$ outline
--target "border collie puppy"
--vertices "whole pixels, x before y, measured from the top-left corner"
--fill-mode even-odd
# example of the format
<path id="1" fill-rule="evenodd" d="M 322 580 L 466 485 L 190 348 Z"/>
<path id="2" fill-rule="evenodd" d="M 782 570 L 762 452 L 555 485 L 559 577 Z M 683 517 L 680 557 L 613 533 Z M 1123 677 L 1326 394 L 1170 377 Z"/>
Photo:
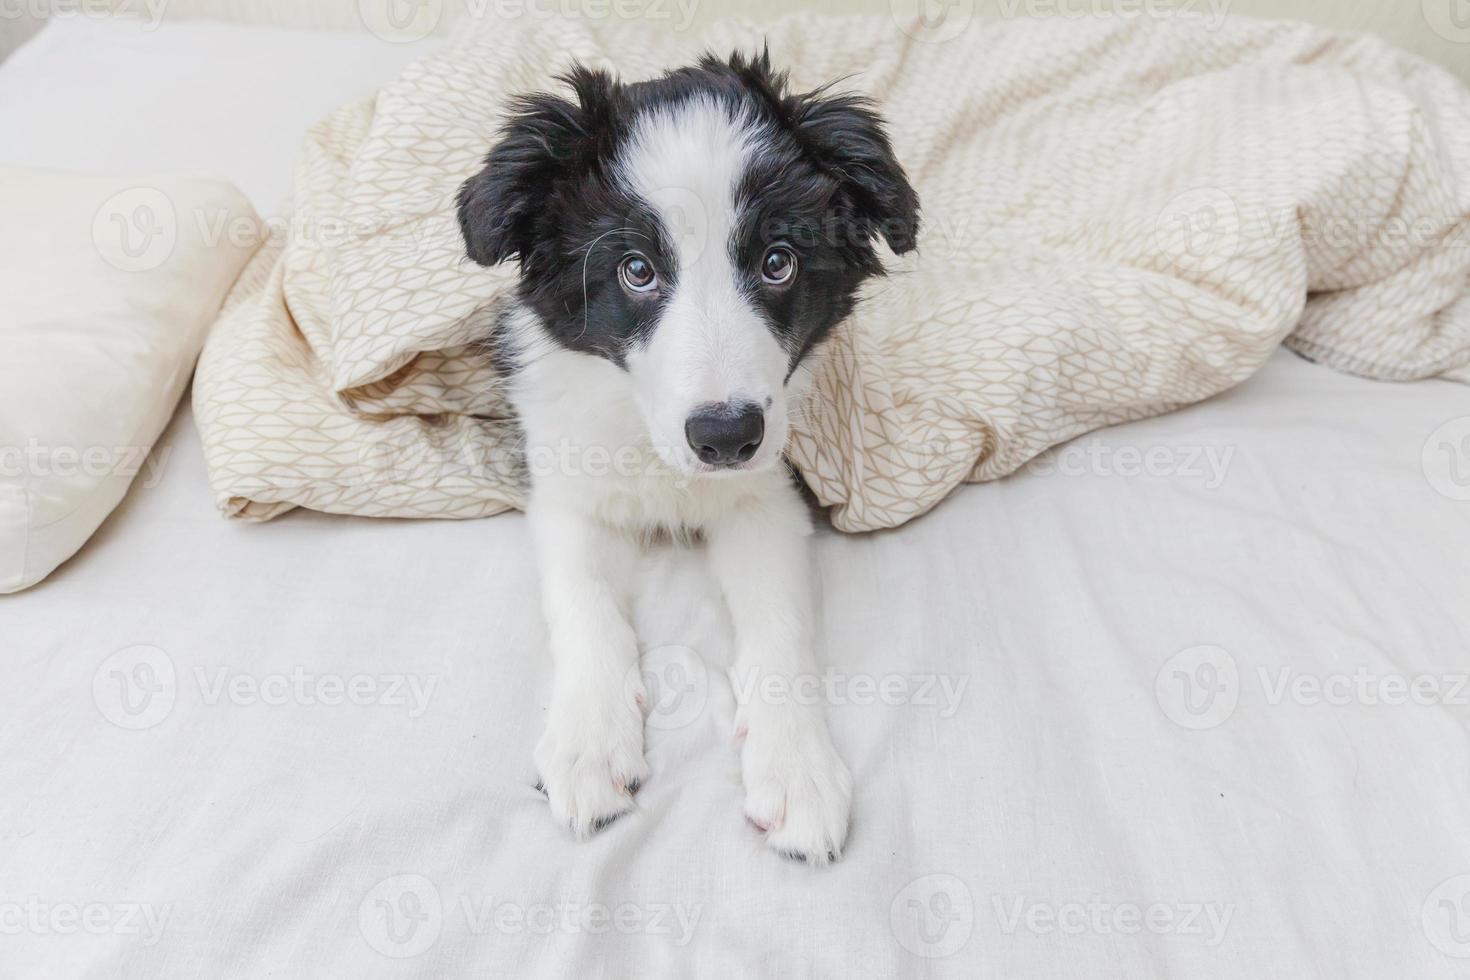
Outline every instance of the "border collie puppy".
<path id="1" fill-rule="evenodd" d="M 822 709 L 790 694 L 802 676 L 815 674 L 808 542 L 809 512 L 783 461 L 791 413 L 810 374 L 803 362 L 853 308 L 858 285 L 884 270 L 873 242 L 881 237 L 895 254 L 914 248 L 919 203 L 868 100 L 824 91 L 794 95 L 765 54 L 712 58 L 648 81 L 623 84 L 604 72 L 575 67 L 564 77 L 575 98 L 540 93 L 520 98 L 483 168 L 459 190 L 458 214 L 469 258 L 483 266 L 518 259 L 519 292 L 498 317 L 492 344 L 508 377 L 532 472 L 527 517 L 536 548 L 555 676 L 547 724 L 533 756 L 554 817 L 582 838 L 627 812 L 646 773 L 643 742 L 645 699 L 627 593 L 650 534 L 702 537 L 735 627 L 735 670 L 752 696 L 737 712 L 746 815 L 779 853 L 818 865 L 837 858 L 845 841 L 852 789 L 850 774 L 833 745 Z"/>

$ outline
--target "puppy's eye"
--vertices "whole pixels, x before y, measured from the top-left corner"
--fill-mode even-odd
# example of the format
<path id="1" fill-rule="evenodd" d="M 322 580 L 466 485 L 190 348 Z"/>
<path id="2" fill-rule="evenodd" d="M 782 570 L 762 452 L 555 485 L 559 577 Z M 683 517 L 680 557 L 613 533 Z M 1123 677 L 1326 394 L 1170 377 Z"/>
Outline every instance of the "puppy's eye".
<path id="1" fill-rule="evenodd" d="M 634 293 L 650 293 L 657 287 L 657 276 L 651 263 L 643 255 L 631 254 L 624 258 L 619 267 L 619 277 L 624 287 Z"/>
<path id="2" fill-rule="evenodd" d="M 774 246 L 767 250 L 762 260 L 761 267 L 763 281 L 770 285 L 785 285 L 794 279 L 797 269 L 796 255 L 787 246 Z"/>

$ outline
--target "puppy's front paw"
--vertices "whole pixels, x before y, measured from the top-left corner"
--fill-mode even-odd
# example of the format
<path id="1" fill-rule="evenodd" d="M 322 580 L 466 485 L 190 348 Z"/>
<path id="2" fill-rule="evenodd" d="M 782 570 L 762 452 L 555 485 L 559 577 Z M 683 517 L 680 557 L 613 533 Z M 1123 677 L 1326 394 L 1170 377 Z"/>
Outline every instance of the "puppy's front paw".
<path id="1" fill-rule="evenodd" d="M 535 763 L 554 818 L 584 840 L 633 809 L 633 795 L 648 775 L 643 750 L 643 716 L 637 692 L 619 690 L 558 697 L 553 704 L 546 728 L 534 752 Z"/>
<path id="2" fill-rule="evenodd" d="M 824 718 L 818 713 L 783 713 L 777 718 L 743 724 L 746 734 L 742 757 L 742 775 L 746 794 L 745 815 L 757 828 L 765 832 L 768 845 L 786 858 L 814 865 L 823 865 L 839 858 L 847 833 L 852 792 L 852 777 L 832 743 Z"/>

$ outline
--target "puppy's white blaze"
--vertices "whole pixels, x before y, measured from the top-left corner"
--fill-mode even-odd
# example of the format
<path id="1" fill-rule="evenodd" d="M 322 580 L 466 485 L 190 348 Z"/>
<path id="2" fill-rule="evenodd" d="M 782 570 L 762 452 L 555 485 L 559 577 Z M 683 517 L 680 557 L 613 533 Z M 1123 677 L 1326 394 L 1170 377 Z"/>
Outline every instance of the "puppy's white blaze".
<path id="1" fill-rule="evenodd" d="M 711 402 L 750 401 L 765 409 L 766 436 L 751 466 L 767 465 L 778 457 L 788 433 L 784 386 L 788 358 L 772 330 L 739 286 L 743 273 L 734 265 L 733 242 L 738 225 L 737 192 L 741 179 L 763 145 L 761 126 L 737 117 L 720 101 L 704 96 L 642 115 L 614 168 L 620 182 L 654 209 L 671 241 L 676 266 L 660 318 L 645 346 L 630 352 L 626 360 L 654 443 L 673 465 L 688 466 L 694 462 L 684 437 L 684 423 L 694 407 Z"/>

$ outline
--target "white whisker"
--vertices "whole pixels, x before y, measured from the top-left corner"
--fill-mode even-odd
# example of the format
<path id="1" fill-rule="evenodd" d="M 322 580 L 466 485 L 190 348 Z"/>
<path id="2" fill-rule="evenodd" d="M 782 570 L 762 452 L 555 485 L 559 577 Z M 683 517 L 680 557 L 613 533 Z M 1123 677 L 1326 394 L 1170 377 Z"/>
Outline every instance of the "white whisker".
<path id="1" fill-rule="evenodd" d="M 591 252 L 602 239 L 617 233 L 624 233 L 652 240 L 645 234 L 641 233 L 630 227 L 619 227 L 605 232 L 577 250 L 584 250 L 584 256 L 581 280 L 583 296 L 584 318 L 583 330 L 577 339 L 585 338 L 590 325 L 590 313 L 588 307 L 588 292 L 587 273 Z"/>

